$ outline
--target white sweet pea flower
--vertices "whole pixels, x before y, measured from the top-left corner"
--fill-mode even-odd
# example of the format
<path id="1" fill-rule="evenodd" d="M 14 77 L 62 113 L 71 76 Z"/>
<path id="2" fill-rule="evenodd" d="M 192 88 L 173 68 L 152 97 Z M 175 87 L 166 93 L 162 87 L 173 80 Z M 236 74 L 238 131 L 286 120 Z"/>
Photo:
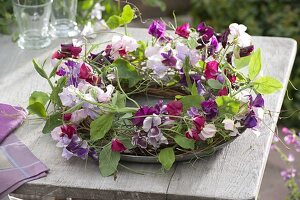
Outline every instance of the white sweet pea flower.
<path id="1" fill-rule="evenodd" d="M 151 56 L 147 61 L 146 66 L 154 71 L 154 72 L 159 78 L 163 78 L 166 74 L 168 70 L 168 67 L 166 66 L 162 63 L 162 59 L 161 56 L 157 55 L 153 56 Z"/>
<path id="2" fill-rule="evenodd" d="M 126 53 L 135 51 L 138 47 L 138 43 L 137 42 L 134 38 L 126 36 L 122 36 L 122 37 L 118 35 L 114 35 L 112 39 L 112 52 L 111 56 L 114 60 L 120 57 L 123 53 L 127 54 Z M 121 54 L 119 53 L 122 52 Z"/>
<path id="3" fill-rule="evenodd" d="M 102 11 L 106 10 L 105 9 L 105 8 L 103 5 L 102 7 L 100 3 L 96 3 L 94 6 L 94 7 L 91 12 L 91 19 L 96 19 L 101 20 L 102 18 Z"/>
<path id="4" fill-rule="evenodd" d="M 78 124 L 88 116 L 86 110 L 84 109 L 81 109 L 74 111 L 71 116 L 70 122 L 75 123 L 73 124 Z"/>
<path id="5" fill-rule="evenodd" d="M 233 131 L 235 128 L 234 121 L 228 118 L 226 120 L 225 118 L 222 122 L 224 125 L 224 129 L 227 130 Z"/>
<path id="6" fill-rule="evenodd" d="M 161 52 L 161 47 L 158 45 L 154 45 L 156 46 L 148 46 L 145 50 L 145 56 L 148 58 L 152 57 L 150 56 L 159 55 Z"/>
<path id="7" fill-rule="evenodd" d="M 77 93 L 80 91 L 75 87 L 73 86 L 75 85 L 71 85 L 62 89 L 64 90 L 60 93 L 59 92 L 59 96 L 63 106 L 72 107 L 76 105 L 76 104 L 79 100 L 78 96 L 77 98 Z"/>
<path id="8" fill-rule="evenodd" d="M 149 116 L 144 119 L 143 123 L 143 127 L 142 127 L 145 132 L 148 132 L 152 127 L 156 127 L 161 124 L 161 118 L 155 114 L 152 115 L 154 116 Z"/>
<path id="9" fill-rule="evenodd" d="M 239 100 L 244 103 L 248 103 L 250 101 L 249 96 L 251 96 L 250 92 L 246 90 L 242 91 L 235 95 L 235 98 Z"/>
<path id="10" fill-rule="evenodd" d="M 177 55 L 176 55 L 178 59 L 179 59 L 183 62 L 185 61 L 186 57 L 189 57 L 190 64 L 192 65 L 196 65 L 200 59 L 201 59 L 199 54 L 198 54 L 197 50 L 191 49 L 189 48 L 185 45 L 181 43 L 177 43 L 176 46 Z"/>
<path id="11" fill-rule="evenodd" d="M 251 45 L 251 36 L 247 33 L 246 32 L 247 28 L 246 26 L 242 24 L 233 23 L 229 25 L 230 35 L 229 40 L 232 41 L 235 39 L 237 39 L 238 46 L 241 47 L 245 47 Z"/>
<path id="12" fill-rule="evenodd" d="M 106 92 L 104 92 L 101 88 L 97 87 L 97 100 L 100 102 L 106 102 L 110 101 L 114 90 L 115 89 L 113 85 L 108 85 L 106 88 Z"/>
<path id="13" fill-rule="evenodd" d="M 214 137 L 217 131 L 217 130 L 214 124 L 206 124 L 202 130 L 200 134 L 201 134 L 204 139 L 210 138 Z"/>

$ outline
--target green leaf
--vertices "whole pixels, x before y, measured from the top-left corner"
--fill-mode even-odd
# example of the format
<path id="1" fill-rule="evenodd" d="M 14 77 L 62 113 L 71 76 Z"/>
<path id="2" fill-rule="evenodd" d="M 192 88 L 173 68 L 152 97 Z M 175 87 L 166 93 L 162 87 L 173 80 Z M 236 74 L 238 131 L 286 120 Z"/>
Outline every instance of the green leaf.
<path id="1" fill-rule="evenodd" d="M 210 87 L 214 89 L 222 89 L 224 86 L 218 81 L 213 79 L 209 79 L 207 82 Z"/>
<path id="2" fill-rule="evenodd" d="M 262 77 L 253 82 L 255 91 L 261 94 L 270 94 L 275 92 L 283 88 L 282 84 L 279 81 L 269 76 L 266 76 Z"/>
<path id="3" fill-rule="evenodd" d="M 125 135 L 118 135 L 117 137 L 127 149 L 132 149 L 134 146 L 131 141 L 131 137 L 129 137 Z"/>
<path id="4" fill-rule="evenodd" d="M 241 69 L 249 65 L 250 60 L 252 56 L 253 55 L 249 55 L 249 56 L 242 57 L 237 59 L 234 59 L 234 65 L 237 69 Z"/>
<path id="5" fill-rule="evenodd" d="M 240 105 L 240 101 L 235 99 L 231 97 L 225 96 L 218 96 L 215 100 L 218 106 L 220 115 L 226 114 L 230 114 L 234 115 L 234 114 L 238 113 Z"/>
<path id="6" fill-rule="evenodd" d="M 250 80 L 254 80 L 260 72 L 262 63 L 260 49 L 258 49 L 252 54 L 249 64 L 249 76 Z"/>
<path id="7" fill-rule="evenodd" d="M 121 24 L 122 26 L 122 20 L 119 16 L 115 15 L 114 15 L 110 17 L 109 18 L 106 22 L 107 26 L 112 30 L 118 28 Z"/>
<path id="8" fill-rule="evenodd" d="M 110 130 L 113 123 L 114 115 L 111 113 L 107 114 L 102 115 L 95 120 L 91 122 L 90 126 L 90 130 L 91 140 L 96 141 L 102 139 L 109 130 Z"/>
<path id="9" fill-rule="evenodd" d="M 45 71 L 43 70 L 45 69 L 41 69 L 43 68 L 39 66 L 33 58 L 33 62 L 32 60 L 35 69 L 41 77 L 46 78 L 44 79 L 48 79 L 48 77 Z"/>
<path id="10" fill-rule="evenodd" d="M 195 147 L 195 141 L 187 138 L 184 136 L 180 135 L 176 135 L 174 139 L 177 144 L 181 147 L 185 149 L 194 149 Z"/>
<path id="11" fill-rule="evenodd" d="M 131 7 L 131 6 L 127 4 L 127 6 L 126 4 L 123 8 L 123 12 L 122 12 L 121 16 L 123 23 L 127 24 L 131 22 L 134 18 L 134 14 L 135 12 Z"/>
<path id="12" fill-rule="evenodd" d="M 94 1 L 92 0 L 85 0 L 84 2 L 83 0 L 82 7 L 81 5 L 82 10 L 87 10 L 91 8 L 92 8 L 93 4 L 94 6 Z"/>
<path id="13" fill-rule="evenodd" d="M 129 87 L 133 87 L 135 85 L 141 80 L 142 80 L 134 66 L 132 65 L 127 61 L 123 59 L 120 58 L 113 62 L 113 65 L 117 68 L 118 72 L 119 79 L 127 80 L 128 81 L 128 85 Z"/>
<path id="14" fill-rule="evenodd" d="M 119 91 L 116 91 L 113 96 L 112 99 L 112 105 L 114 105 L 118 107 L 119 108 L 124 108 L 126 105 L 126 96 L 125 94 L 121 94 Z"/>
<path id="15" fill-rule="evenodd" d="M 193 84 L 191 88 L 191 95 L 198 95 L 198 90 L 196 84 L 197 83 L 193 83 Z"/>
<path id="16" fill-rule="evenodd" d="M 84 103 L 85 102 L 81 102 L 79 103 L 67 110 L 63 112 L 64 114 L 69 113 L 71 113 L 75 111 L 80 109 Z"/>
<path id="17" fill-rule="evenodd" d="M 204 97 L 203 96 L 195 95 L 187 95 L 189 96 L 185 96 L 180 99 L 181 103 L 182 101 L 183 107 L 183 112 L 185 112 L 189 109 L 191 108 L 189 107 L 199 107 L 201 102 L 204 101 Z"/>
<path id="18" fill-rule="evenodd" d="M 62 106 L 62 104 L 58 94 L 62 92 L 64 86 L 66 85 L 67 77 L 64 77 L 60 78 L 57 82 L 57 83 L 52 92 L 50 95 L 50 98 L 53 103 L 54 104 L 58 104 L 56 105 Z"/>
<path id="19" fill-rule="evenodd" d="M 44 117 L 48 116 L 46 115 L 46 111 L 45 108 L 43 104 L 39 102 L 36 102 L 32 104 L 27 107 L 27 109 L 31 114 L 35 114 L 39 116 L 44 118 Z"/>
<path id="20" fill-rule="evenodd" d="M 101 151 L 99 157 L 99 167 L 101 175 L 105 177 L 109 176 L 113 174 L 117 171 L 117 167 L 119 163 L 120 159 L 120 154 L 119 152 L 115 152 L 111 150 L 111 145 L 106 145 Z"/>
<path id="21" fill-rule="evenodd" d="M 51 72 L 49 76 L 49 78 L 52 78 L 56 73 L 57 69 L 60 65 L 62 63 L 63 59 L 60 59 L 56 64 Z"/>
<path id="22" fill-rule="evenodd" d="M 44 92 L 38 91 L 34 91 L 29 98 L 29 105 L 33 104 L 37 102 L 41 103 L 44 106 L 49 100 L 50 99 L 48 94 Z"/>
<path id="23" fill-rule="evenodd" d="M 63 124 L 62 118 L 62 114 L 58 112 L 56 113 L 55 113 L 47 117 L 46 123 L 42 131 L 42 133 L 47 134 L 45 133 L 50 133 L 53 129 Z"/>
<path id="24" fill-rule="evenodd" d="M 172 166 L 175 161 L 175 155 L 174 151 L 172 147 L 168 147 L 170 148 L 165 148 L 160 151 L 158 158 L 159 162 L 161 163 L 164 168 L 164 169 L 169 170 Z"/>

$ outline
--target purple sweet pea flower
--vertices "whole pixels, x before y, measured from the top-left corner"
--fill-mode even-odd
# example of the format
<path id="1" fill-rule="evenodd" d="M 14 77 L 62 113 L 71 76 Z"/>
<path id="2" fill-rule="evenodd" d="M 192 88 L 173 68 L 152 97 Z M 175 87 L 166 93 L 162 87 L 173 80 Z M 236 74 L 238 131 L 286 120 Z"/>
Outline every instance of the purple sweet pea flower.
<path id="1" fill-rule="evenodd" d="M 250 55 L 253 50 L 254 50 L 254 46 L 252 45 L 249 46 L 241 48 L 239 53 L 240 57 L 244 57 Z"/>
<path id="2" fill-rule="evenodd" d="M 177 27 L 175 33 L 176 34 L 182 37 L 187 39 L 189 37 L 190 31 L 189 29 L 190 27 L 189 23 L 185 23 L 182 25 Z"/>
<path id="3" fill-rule="evenodd" d="M 88 155 L 94 160 L 96 160 L 94 161 L 98 160 L 98 154 L 94 148 L 90 148 L 89 151 Z"/>
<path id="4" fill-rule="evenodd" d="M 217 116 L 218 112 L 217 104 L 216 104 L 215 100 L 211 99 L 210 99 L 206 101 L 203 101 L 201 104 L 201 106 L 203 111 L 204 111 L 206 118 L 210 120 L 215 117 Z"/>
<path id="5" fill-rule="evenodd" d="M 162 59 L 162 63 L 166 66 L 171 67 L 175 67 L 177 62 L 176 58 L 173 56 L 172 51 L 173 50 L 169 50 L 168 53 L 161 53 L 161 54 L 164 59 L 163 61 Z"/>
<path id="6" fill-rule="evenodd" d="M 230 33 L 230 30 L 228 29 L 226 29 L 223 33 L 217 36 L 218 41 L 221 43 L 223 48 L 225 48 L 227 44 L 228 40 L 228 37 Z"/>
<path id="7" fill-rule="evenodd" d="M 199 116 L 199 112 L 197 108 L 195 107 L 191 107 L 188 111 L 187 109 L 187 114 L 191 117 L 193 118 Z"/>
<path id="8" fill-rule="evenodd" d="M 82 159 L 86 159 L 88 155 L 89 151 L 89 149 L 88 145 L 86 141 L 81 141 L 81 140 L 77 135 L 73 135 L 73 136 L 68 146 L 64 147 L 62 156 L 67 159 L 69 160 L 72 156 L 74 156 L 78 157 Z"/>
<path id="9" fill-rule="evenodd" d="M 206 26 L 204 22 L 202 22 L 198 25 L 197 30 L 199 33 L 200 38 L 196 41 L 199 43 L 199 46 L 195 47 L 198 49 L 202 49 L 205 45 L 209 43 L 210 39 L 213 37 L 214 33 L 214 29 L 212 27 Z"/>
<path id="10" fill-rule="evenodd" d="M 143 126 L 143 122 L 146 117 L 146 116 L 155 114 L 159 114 L 158 110 L 153 107 L 146 106 L 142 106 L 135 114 L 135 115 L 132 120 L 132 123 L 137 126 Z"/>
<path id="11" fill-rule="evenodd" d="M 294 144 L 294 147 L 297 152 L 300 152 L 300 141 L 296 140 Z"/>
<path id="12" fill-rule="evenodd" d="M 258 122 L 256 117 L 254 111 L 250 111 L 247 116 L 242 120 L 244 121 L 242 121 L 245 127 L 248 128 L 252 128 L 256 126 L 257 126 Z"/>
<path id="13" fill-rule="evenodd" d="M 154 20 L 151 24 L 148 29 L 148 33 L 156 38 L 159 38 L 164 37 L 166 31 L 166 27 L 164 23 L 165 22 L 163 22 L 159 20 Z"/>
<path id="14" fill-rule="evenodd" d="M 285 135 L 291 135 L 292 133 L 292 131 L 286 127 L 283 127 L 281 130 L 281 132 Z"/>
<path id="15" fill-rule="evenodd" d="M 131 143 L 133 143 L 131 144 L 139 147 L 142 148 L 147 148 L 147 140 L 146 136 L 141 134 L 140 132 L 136 132 L 133 136 L 132 139 Z"/>
<path id="16" fill-rule="evenodd" d="M 296 176 L 296 171 L 297 173 L 296 169 L 292 168 L 291 168 L 281 171 L 281 175 L 284 181 L 286 181 Z"/>
<path id="17" fill-rule="evenodd" d="M 261 94 L 257 94 L 256 98 L 252 101 L 252 96 L 248 97 L 250 98 L 250 106 L 253 107 L 251 106 L 258 107 L 263 107 L 264 105 L 264 100 Z"/>

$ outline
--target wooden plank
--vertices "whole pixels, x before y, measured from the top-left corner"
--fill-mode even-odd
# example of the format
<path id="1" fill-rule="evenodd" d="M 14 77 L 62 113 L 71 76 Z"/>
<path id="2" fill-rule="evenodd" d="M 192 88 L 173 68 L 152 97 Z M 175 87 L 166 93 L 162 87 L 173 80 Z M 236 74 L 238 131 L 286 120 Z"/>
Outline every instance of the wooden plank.
<path id="1" fill-rule="evenodd" d="M 32 151 L 41 160 L 50 168 L 50 174 L 45 178 L 27 183 L 15 192 L 40 196 L 56 196 L 60 198 L 72 197 L 82 199 L 167 199 L 208 199 L 255 199 L 257 195 L 266 162 L 272 134 L 266 127 L 261 129 L 262 134 L 258 139 L 249 131 L 221 151 L 210 157 L 197 162 L 193 165 L 181 162 L 176 168 L 176 173 L 174 167 L 168 174 L 159 175 L 159 165 L 145 164 L 127 164 L 134 169 L 148 171 L 147 175 L 140 175 L 129 172 L 120 168 L 116 182 L 112 177 L 104 178 L 100 176 L 96 163 L 91 161 L 85 162 L 78 159 L 67 161 L 60 156 L 61 152 L 55 145 L 49 135 L 41 135 L 41 120 L 27 120 L 22 127 L 17 130 L 17 135 Z M 16 45 L 11 43 L 9 37 L 0 36 L 0 59 L 2 63 L 0 70 L 0 102 L 20 105 L 26 107 L 29 95 L 32 91 L 49 89 L 46 83 L 34 71 L 30 59 L 34 57 L 41 61 L 47 57 L 58 47 L 59 41 L 55 41 L 49 48 L 38 51 L 30 50 L 21 50 Z M 296 50 L 296 45 L 293 40 L 280 38 L 254 37 L 255 45 L 262 48 L 264 63 L 264 74 L 269 74 L 280 78 L 286 87 Z M 284 90 L 267 98 L 266 103 L 269 109 L 279 111 L 281 106 L 284 93 Z M 143 39 L 146 34 L 146 29 L 130 29 L 131 33 L 138 39 Z M 269 127 L 274 128 L 277 120 L 275 115 L 273 123 L 269 118 L 267 122 Z M 111 36 L 106 34 L 98 37 L 102 41 Z"/>
<path id="2" fill-rule="evenodd" d="M 173 176 L 167 193 L 168 199 L 184 199 L 188 200 L 197 199 L 234 199 L 238 200 L 251 199 L 256 199 L 258 194 L 272 139 L 273 134 L 278 118 L 278 114 L 273 112 L 271 117 L 265 115 L 265 125 L 260 129 L 261 135 L 257 138 L 252 131 L 247 131 L 224 149 L 217 153 L 213 156 L 202 160 L 196 163 L 192 166 L 188 164 L 181 163 L 177 166 L 176 171 Z M 294 40 L 285 38 L 259 37 L 254 37 L 254 44 L 256 48 L 262 48 L 263 64 L 263 74 L 274 76 L 283 83 L 284 87 L 281 91 L 275 94 L 267 96 L 265 104 L 267 109 L 277 112 L 280 111 L 286 88 L 293 64 L 296 53 L 296 43 Z"/>

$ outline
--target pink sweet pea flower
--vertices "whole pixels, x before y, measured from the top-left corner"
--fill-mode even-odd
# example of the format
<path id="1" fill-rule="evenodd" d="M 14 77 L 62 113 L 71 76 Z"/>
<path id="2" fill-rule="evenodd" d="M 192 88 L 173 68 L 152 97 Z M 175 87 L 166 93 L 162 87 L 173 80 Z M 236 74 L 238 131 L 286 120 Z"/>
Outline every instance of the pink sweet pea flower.
<path id="1" fill-rule="evenodd" d="M 197 130 L 193 129 L 191 130 L 186 131 L 185 136 L 190 139 L 192 139 L 198 141 L 200 140 L 200 137 Z"/>
<path id="2" fill-rule="evenodd" d="M 167 108 L 166 109 L 169 115 L 178 116 L 180 116 L 183 111 L 183 104 L 179 101 L 174 101 L 176 100 L 172 101 L 167 104 Z M 173 119 L 173 117 L 170 117 L 170 119 Z"/>
<path id="3" fill-rule="evenodd" d="M 112 151 L 117 152 L 122 152 L 126 150 L 127 148 L 123 145 L 121 141 L 117 139 L 113 139 L 112 142 L 111 147 Z"/>
<path id="4" fill-rule="evenodd" d="M 193 123 L 195 126 L 197 130 L 197 131 L 201 132 L 204 126 L 206 120 L 205 119 L 203 116 L 199 116 L 193 119 Z"/>
<path id="5" fill-rule="evenodd" d="M 218 74 L 217 75 L 218 71 L 218 67 L 219 63 L 216 61 L 211 61 L 207 63 L 206 66 L 204 73 L 204 75 L 207 80 L 210 79 L 216 79 Z"/>
<path id="6" fill-rule="evenodd" d="M 189 23 L 185 23 L 182 25 L 177 27 L 175 33 L 180 36 L 184 38 L 188 38 L 190 33 L 190 29 L 189 31 L 190 26 Z"/>
<path id="7" fill-rule="evenodd" d="M 218 96 L 227 96 L 228 95 L 228 91 L 227 87 L 224 87 L 218 91 Z"/>

